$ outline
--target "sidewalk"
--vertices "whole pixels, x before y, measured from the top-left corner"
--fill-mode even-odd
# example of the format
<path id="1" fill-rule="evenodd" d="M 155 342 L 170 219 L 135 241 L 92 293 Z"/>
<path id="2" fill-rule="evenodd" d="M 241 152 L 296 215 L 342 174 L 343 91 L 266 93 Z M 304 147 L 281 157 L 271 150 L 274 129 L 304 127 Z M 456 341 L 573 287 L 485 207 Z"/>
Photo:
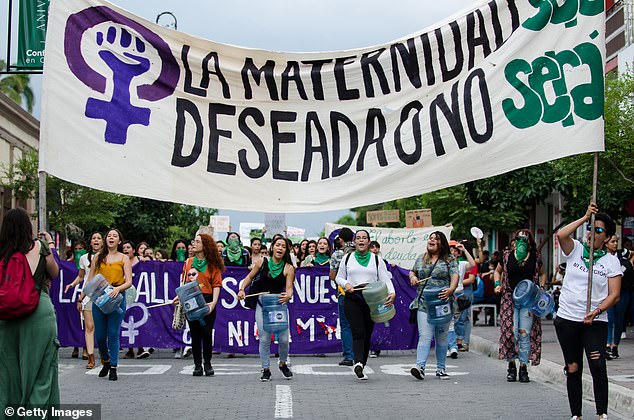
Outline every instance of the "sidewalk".
<path id="1" fill-rule="evenodd" d="M 621 340 L 619 347 L 620 358 L 615 360 L 607 361 L 609 384 L 609 408 L 623 415 L 627 418 L 634 418 L 634 334 L 631 327 L 627 327 L 627 338 Z M 556 335 L 552 320 L 542 320 L 542 354 L 541 365 L 534 367 L 529 367 L 529 374 L 539 381 L 550 383 L 565 390 L 566 383 L 563 373 L 564 361 Z M 499 327 L 483 326 L 480 324 L 473 327 L 470 346 L 471 349 L 493 358 L 497 358 L 499 349 Z M 592 379 L 587 366 L 587 361 L 584 357 L 583 391 L 585 399 L 593 399 Z"/>

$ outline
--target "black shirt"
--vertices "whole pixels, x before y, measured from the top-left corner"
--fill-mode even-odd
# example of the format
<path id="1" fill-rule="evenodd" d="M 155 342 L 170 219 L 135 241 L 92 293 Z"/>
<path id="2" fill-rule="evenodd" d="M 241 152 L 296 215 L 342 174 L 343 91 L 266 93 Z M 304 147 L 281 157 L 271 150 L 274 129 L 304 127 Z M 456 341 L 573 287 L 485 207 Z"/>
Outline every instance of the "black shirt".
<path id="1" fill-rule="evenodd" d="M 535 273 L 537 260 L 536 259 L 535 253 L 530 253 L 528 259 L 521 264 L 516 260 L 515 252 L 511 252 L 508 258 L 507 267 L 507 279 L 510 287 L 513 290 L 519 282 L 525 279 L 532 280 Z"/>

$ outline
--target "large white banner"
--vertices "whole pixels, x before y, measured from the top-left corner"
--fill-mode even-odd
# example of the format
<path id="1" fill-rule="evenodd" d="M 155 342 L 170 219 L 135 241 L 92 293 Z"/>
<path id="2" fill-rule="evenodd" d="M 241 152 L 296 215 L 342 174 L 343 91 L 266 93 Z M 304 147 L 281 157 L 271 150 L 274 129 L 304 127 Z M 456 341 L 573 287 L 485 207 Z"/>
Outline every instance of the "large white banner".
<path id="1" fill-rule="evenodd" d="M 348 227 L 354 232 L 360 229 L 367 230 L 370 235 L 370 240 L 377 241 L 380 245 L 381 256 L 393 265 L 397 265 L 403 268 L 411 269 L 417 257 L 425 252 L 429 236 L 436 231 L 441 231 L 449 240 L 453 228 L 451 225 L 447 226 L 433 226 L 425 228 L 383 228 L 352 226 L 327 223 L 325 225 L 325 236 L 329 237 L 332 232 L 343 227 Z"/>
<path id="2" fill-rule="evenodd" d="M 386 44 L 356 50 L 322 53 L 281 53 L 243 48 L 207 41 L 161 27 L 100 0 L 58 0 L 51 3 L 46 45 L 39 169 L 66 180 L 106 191 L 210 207 L 269 212 L 309 212 L 348 208 L 411 196 L 577 153 L 603 150 L 603 109 L 604 17 L 602 0 L 497 0 L 476 2 L 464 12 L 430 28 Z"/>

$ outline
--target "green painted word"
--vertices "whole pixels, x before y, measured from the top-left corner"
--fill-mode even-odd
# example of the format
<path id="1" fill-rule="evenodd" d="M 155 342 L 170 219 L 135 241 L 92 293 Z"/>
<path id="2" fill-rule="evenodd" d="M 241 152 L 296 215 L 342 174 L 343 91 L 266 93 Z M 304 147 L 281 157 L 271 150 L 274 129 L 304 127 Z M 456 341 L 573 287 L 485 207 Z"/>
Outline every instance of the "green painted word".
<path id="1" fill-rule="evenodd" d="M 539 31 L 543 29 L 548 23 L 557 24 L 565 23 L 565 27 L 574 27 L 577 23 L 577 13 L 586 16 L 594 16 L 603 12 L 604 8 L 603 0 L 564 0 L 563 2 L 555 0 L 529 0 L 530 4 L 538 9 L 537 13 L 525 21 L 522 26 L 530 30 Z"/>
<path id="2" fill-rule="evenodd" d="M 523 99 L 523 106 L 517 107 L 513 99 L 507 98 L 502 101 L 503 111 L 512 125 L 521 129 L 532 127 L 541 121 L 545 123 L 561 122 L 564 127 L 574 125 L 574 115 L 586 120 L 594 120 L 603 116 L 604 98 L 604 83 L 601 51 L 593 43 L 583 43 L 570 50 L 565 50 L 558 53 L 551 51 L 535 59 L 530 63 L 522 59 L 513 59 L 505 68 L 505 78 L 519 93 Z M 590 82 L 579 84 L 570 90 L 567 81 L 573 68 L 587 65 Z"/>

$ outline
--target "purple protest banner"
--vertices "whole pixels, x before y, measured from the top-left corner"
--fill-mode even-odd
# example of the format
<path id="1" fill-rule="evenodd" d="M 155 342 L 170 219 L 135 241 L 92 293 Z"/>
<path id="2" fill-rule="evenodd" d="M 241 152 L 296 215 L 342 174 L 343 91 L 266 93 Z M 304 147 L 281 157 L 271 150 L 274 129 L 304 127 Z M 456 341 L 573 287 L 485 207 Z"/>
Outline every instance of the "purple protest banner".
<path id="1" fill-rule="evenodd" d="M 133 304 L 128 305 L 121 328 L 121 347 L 140 347 L 175 348 L 189 345 L 191 341 L 187 324 L 182 331 L 172 330 L 173 307 L 169 305 L 150 309 L 146 307 L 171 301 L 175 296 L 175 289 L 179 284 L 183 263 L 149 261 L 136 264 L 133 268 L 133 284 L 138 292 Z M 341 352 L 336 291 L 336 285 L 328 279 L 328 267 L 297 268 L 294 286 L 294 295 L 289 304 L 289 314 L 292 354 L 316 354 Z M 246 308 L 236 299 L 241 281 L 249 271 L 244 268 L 228 267 L 224 273 L 214 330 L 214 351 L 250 354 L 258 354 L 257 329 L 254 322 L 255 311 Z M 372 339 L 372 348 L 384 350 L 411 349 L 416 346 L 417 334 L 415 325 L 409 324 L 409 304 L 415 296 L 415 291 L 409 284 L 408 271 L 397 267 L 390 267 L 397 296 L 395 302 L 396 314 L 387 327 L 380 323 L 376 325 Z M 72 262 L 60 261 L 60 276 L 52 281 L 50 293 L 57 315 L 59 340 L 63 346 L 84 346 L 84 339 L 79 312 L 76 308 L 76 301 L 81 291 L 80 285 L 63 294 L 64 287 L 75 279 L 77 270 Z"/>

